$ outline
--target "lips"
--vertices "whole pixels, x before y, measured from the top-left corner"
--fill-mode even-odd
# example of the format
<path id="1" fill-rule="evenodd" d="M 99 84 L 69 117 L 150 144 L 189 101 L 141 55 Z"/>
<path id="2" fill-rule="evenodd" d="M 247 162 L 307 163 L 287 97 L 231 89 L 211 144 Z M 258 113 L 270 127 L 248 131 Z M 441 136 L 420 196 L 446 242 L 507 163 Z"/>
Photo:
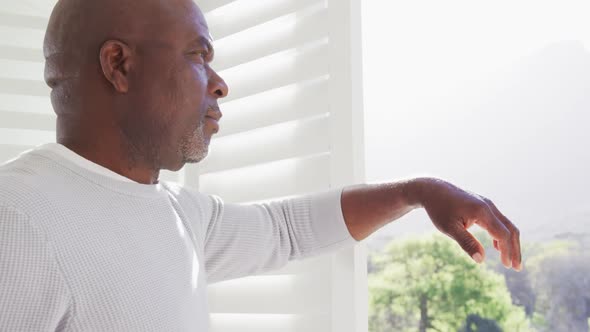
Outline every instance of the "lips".
<path id="1" fill-rule="evenodd" d="M 205 118 L 206 122 L 210 124 L 212 127 L 215 134 L 219 131 L 219 122 L 223 115 L 220 110 L 218 106 L 213 105 L 208 108 L 207 113 Z"/>
<path id="2" fill-rule="evenodd" d="M 211 105 L 210 107 L 209 105 L 207 112 L 206 117 L 211 118 L 218 122 L 222 118 L 223 114 L 221 112 L 219 107 L 215 105 Z"/>

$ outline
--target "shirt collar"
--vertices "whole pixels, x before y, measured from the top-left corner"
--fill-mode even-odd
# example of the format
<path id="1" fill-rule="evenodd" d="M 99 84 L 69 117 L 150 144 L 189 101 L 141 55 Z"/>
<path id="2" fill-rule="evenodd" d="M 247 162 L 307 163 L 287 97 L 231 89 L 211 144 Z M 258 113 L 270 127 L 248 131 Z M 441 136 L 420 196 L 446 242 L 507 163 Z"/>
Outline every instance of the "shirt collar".
<path id="1" fill-rule="evenodd" d="M 47 151 L 53 152 L 75 164 L 80 167 L 85 169 L 120 181 L 131 182 L 136 182 L 123 176 L 108 169 L 89 160 L 88 160 L 77 154 L 63 145 L 58 143 L 49 143 L 38 147 L 37 146 L 36 150 Z"/>

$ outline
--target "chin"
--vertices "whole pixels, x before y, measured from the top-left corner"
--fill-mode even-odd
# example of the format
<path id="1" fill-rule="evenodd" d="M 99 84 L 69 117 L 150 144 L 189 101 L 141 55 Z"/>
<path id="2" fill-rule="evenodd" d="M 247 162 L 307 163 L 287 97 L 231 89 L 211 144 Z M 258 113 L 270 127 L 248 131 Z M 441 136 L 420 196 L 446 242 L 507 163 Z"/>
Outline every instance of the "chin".
<path id="1" fill-rule="evenodd" d="M 198 163 L 205 159 L 207 157 L 208 153 L 208 148 L 206 148 L 196 151 L 190 151 L 193 152 L 189 154 L 185 154 L 183 158 L 183 164 L 189 163 L 190 164 Z"/>
<path id="2" fill-rule="evenodd" d="M 205 159 L 209 152 L 209 147 L 210 137 L 206 137 L 203 130 L 203 126 L 201 126 L 191 134 L 188 139 L 186 139 L 180 144 L 180 148 L 182 164 L 190 163 L 194 164 L 200 162 Z"/>
<path id="3" fill-rule="evenodd" d="M 206 156 L 202 156 L 204 157 L 195 158 L 191 157 L 192 158 L 187 158 L 184 160 L 184 164 L 195 164 L 200 162 L 206 158 Z"/>

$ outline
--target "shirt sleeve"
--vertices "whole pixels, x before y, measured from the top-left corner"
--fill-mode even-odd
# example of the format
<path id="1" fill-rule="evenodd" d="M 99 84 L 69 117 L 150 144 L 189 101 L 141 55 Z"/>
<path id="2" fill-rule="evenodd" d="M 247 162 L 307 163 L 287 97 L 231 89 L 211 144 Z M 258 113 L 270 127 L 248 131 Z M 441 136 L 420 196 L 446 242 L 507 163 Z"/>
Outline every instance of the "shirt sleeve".
<path id="1" fill-rule="evenodd" d="M 66 326 L 68 317 L 67 313 L 71 298 L 70 293 L 52 252 L 40 231 L 31 224 L 28 216 L 11 207 L 0 206 L 0 331 L 51 331 L 60 330 Z"/>
<path id="2" fill-rule="evenodd" d="M 206 196 L 211 213 L 205 232 L 205 265 L 210 283 L 257 274 L 282 267 L 289 261 L 309 257 L 355 244 L 356 240 L 351 236 L 345 223 L 341 207 L 341 189 L 281 201 L 250 205 L 226 204 L 217 196 Z"/>

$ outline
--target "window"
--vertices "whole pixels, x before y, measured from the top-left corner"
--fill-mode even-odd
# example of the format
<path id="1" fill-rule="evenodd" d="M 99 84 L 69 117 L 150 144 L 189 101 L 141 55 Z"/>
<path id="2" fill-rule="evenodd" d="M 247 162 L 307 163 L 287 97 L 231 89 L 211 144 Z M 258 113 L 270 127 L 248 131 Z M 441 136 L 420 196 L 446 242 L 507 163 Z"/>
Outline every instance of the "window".
<path id="1" fill-rule="evenodd" d="M 590 206 L 587 201 L 587 189 L 590 184 L 589 114 L 590 100 L 590 43 L 586 4 L 581 2 L 561 2 L 507 1 L 481 2 L 452 0 L 448 1 L 424 1 L 364 2 L 363 9 L 367 174 L 368 181 L 386 181 L 398 177 L 434 175 L 491 198 L 502 211 L 521 229 L 525 269 L 521 274 L 502 269 L 486 235 L 480 236 L 488 248 L 487 264 L 471 271 L 469 259 L 451 240 L 429 236 L 434 230 L 424 212 L 415 212 L 375 233 L 368 242 L 370 249 L 369 280 L 371 300 L 370 331 L 412 330 L 433 331 L 483 331 L 587 331 L 590 312 L 590 285 L 587 277 L 590 264 Z M 411 260 L 395 253 L 410 249 L 422 253 Z M 448 268 L 434 269 L 442 260 Z M 421 278 L 414 278 L 417 272 L 422 272 Z M 459 260 L 449 263 L 456 254 Z"/>
<path id="2" fill-rule="evenodd" d="M 360 0 L 205 0 L 197 2 L 204 11 L 215 41 L 216 59 L 213 64 L 230 86 L 232 94 L 221 104 L 224 114 L 222 130 L 212 143 L 210 156 L 202 164 L 189 166 L 177 173 L 162 172 L 161 179 L 179 182 L 222 197 L 229 202 L 258 201 L 325 190 L 364 181 L 360 38 Z M 366 330 L 366 261 L 362 245 L 335 254 L 294 263 L 277 272 L 213 285 L 209 291 L 212 316 L 212 331 L 226 332 L 239 331 L 323 331 L 353 332 Z M 54 140 L 55 120 L 43 78 L 42 44 L 47 20 L 55 1 L 22 0 L 12 2 L 0 10 L 0 162 L 13 158 L 20 152 Z"/>
<path id="3" fill-rule="evenodd" d="M 325 190 L 360 181 L 363 176 L 363 152 L 360 44 L 360 1 L 291 0 L 235 0 L 201 2 L 214 37 L 217 57 L 213 65 L 230 85 L 230 96 L 221 102 L 225 121 L 217 138 L 212 143 L 210 157 L 185 177 L 188 184 L 197 182 L 202 191 L 218 195 L 231 202 L 257 201 Z M 212 331 L 366 331 L 366 262 L 362 246 L 339 253 L 295 263 L 278 272 L 212 285 L 209 291 L 212 315 Z"/>

